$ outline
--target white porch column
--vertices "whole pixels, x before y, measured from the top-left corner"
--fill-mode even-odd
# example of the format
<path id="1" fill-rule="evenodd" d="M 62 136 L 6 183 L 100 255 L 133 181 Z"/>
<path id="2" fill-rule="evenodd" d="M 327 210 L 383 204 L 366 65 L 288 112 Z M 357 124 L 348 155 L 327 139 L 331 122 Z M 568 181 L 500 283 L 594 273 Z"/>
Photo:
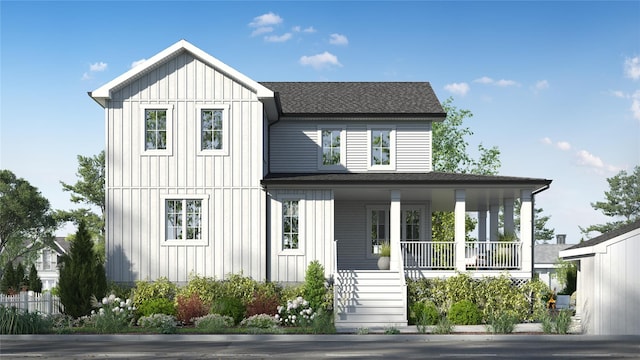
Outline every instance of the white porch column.
<path id="1" fill-rule="evenodd" d="M 490 206 L 490 219 L 489 240 L 492 241 L 496 241 L 498 240 L 498 236 L 499 214 L 499 205 L 497 204 L 493 204 L 491 205 Z"/>
<path id="2" fill-rule="evenodd" d="M 478 211 L 478 241 L 481 242 L 485 242 L 487 238 L 486 233 L 487 223 L 486 225 L 487 217 L 487 213 L 485 209 L 482 209 Z"/>
<path id="3" fill-rule="evenodd" d="M 532 199 L 532 190 L 521 190 L 520 200 L 521 198 L 520 215 L 520 240 L 522 243 L 522 270 L 527 271 L 532 271 L 532 250 L 533 242 L 532 235 L 533 229 L 532 216 L 533 212 Z"/>
<path id="4" fill-rule="evenodd" d="M 464 189 L 455 190 L 455 201 L 454 218 L 455 240 L 456 270 L 463 272 L 466 271 L 465 258 L 465 227 L 466 205 L 466 194 Z"/>
<path id="5" fill-rule="evenodd" d="M 515 234 L 514 211 L 514 198 L 505 198 L 503 202 L 504 210 L 504 229 L 503 234 Z"/>
<path id="6" fill-rule="evenodd" d="M 395 271 L 401 271 L 400 245 L 401 231 L 401 194 L 400 190 L 392 190 L 391 193 L 390 216 L 389 232 L 391 252 L 390 263 L 390 270 Z"/>

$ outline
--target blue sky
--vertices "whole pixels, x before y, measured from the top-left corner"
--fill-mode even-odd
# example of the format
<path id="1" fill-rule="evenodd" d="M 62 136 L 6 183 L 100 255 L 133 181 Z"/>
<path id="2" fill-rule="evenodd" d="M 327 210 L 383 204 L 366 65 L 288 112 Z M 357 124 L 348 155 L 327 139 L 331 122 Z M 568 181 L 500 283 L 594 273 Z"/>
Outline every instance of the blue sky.
<path id="1" fill-rule="evenodd" d="M 558 233 L 566 233 L 568 242 L 578 242 L 580 235 L 578 227 L 608 221 L 589 204 L 603 199 L 608 186 L 605 179 L 640 164 L 640 1 L 578 2 L 459 2 L 412 1 L 408 2 L 147 2 L 0 2 L 0 57 L 0 168 L 8 169 L 37 187 L 56 209 L 68 209 L 73 207 L 59 182 L 75 183 L 76 155 L 95 155 L 104 148 L 104 111 L 86 94 L 131 68 L 138 61 L 149 57 L 183 38 L 257 81 L 430 81 L 441 101 L 453 96 L 455 106 L 469 110 L 475 115 L 465 123 L 476 133 L 469 139 L 470 145 L 498 146 L 501 151 L 501 174 L 553 179 L 550 189 L 536 197 L 536 204 L 552 217 L 548 225 Z"/>

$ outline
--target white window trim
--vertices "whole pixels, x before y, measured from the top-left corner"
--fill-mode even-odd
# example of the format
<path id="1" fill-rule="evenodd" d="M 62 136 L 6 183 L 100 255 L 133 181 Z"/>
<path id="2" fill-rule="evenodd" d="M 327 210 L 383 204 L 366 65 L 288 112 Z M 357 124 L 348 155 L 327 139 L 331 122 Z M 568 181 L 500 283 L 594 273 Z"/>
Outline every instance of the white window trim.
<path id="1" fill-rule="evenodd" d="M 387 241 L 389 241 L 390 231 L 390 205 L 366 205 L 366 237 L 367 239 L 365 245 L 366 246 L 365 250 L 366 258 L 369 259 L 377 259 L 378 255 L 371 252 L 372 247 L 371 228 L 372 224 L 371 217 L 371 212 L 375 210 L 382 210 L 386 211 L 387 217 L 387 222 L 385 230 L 386 234 Z"/>
<path id="2" fill-rule="evenodd" d="M 283 197 L 279 197 L 277 201 L 277 209 L 279 216 L 279 223 L 276 230 L 277 230 L 276 239 L 278 239 L 278 243 L 277 247 L 278 251 L 278 255 L 304 255 L 305 244 L 304 233 L 305 229 L 304 222 L 304 208 L 305 204 L 304 199 L 298 196 L 285 196 Z M 283 229 L 284 222 L 283 213 L 283 207 L 282 205 L 284 201 L 298 201 L 298 249 L 285 249 L 283 246 L 283 236 L 284 238 Z"/>
<path id="3" fill-rule="evenodd" d="M 318 159 L 317 157 L 318 165 L 318 170 L 347 170 L 346 154 L 347 154 L 346 148 L 347 144 L 346 129 L 343 125 L 321 125 L 323 126 L 318 126 L 317 131 Z M 322 134 L 323 130 L 340 130 L 340 164 L 334 165 L 323 165 L 323 143 Z"/>
<path id="4" fill-rule="evenodd" d="M 367 170 L 385 170 L 392 171 L 396 170 L 396 127 L 392 125 L 377 125 L 373 126 L 369 125 L 371 126 L 367 126 Z M 372 164 L 372 156 L 371 152 L 372 142 L 372 130 L 390 130 L 390 151 L 389 155 L 390 163 L 389 165 L 376 165 Z"/>
<path id="5" fill-rule="evenodd" d="M 161 226 L 161 246 L 206 246 L 209 242 L 209 194 L 166 194 L 160 196 L 161 204 L 160 222 Z M 182 240 L 178 239 L 172 240 L 167 240 L 167 208 L 166 204 L 167 200 L 202 200 L 202 239 L 198 240 Z"/>
<path id="6" fill-rule="evenodd" d="M 173 148 L 173 111 L 174 107 L 173 104 L 141 104 L 140 106 L 141 134 L 140 139 L 142 146 L 141 153 L 142 155 L 151 156 L 156 155 L 171 156 Z M 146 149 L 146 110 L 166 110 L 167 114 L 166 125 L 166 141 L 167 149 Z"/>
<path id="7" fill-rule="evenodd" d="M 197 154 L 200 156 L 228 156 L 230 146 L 229 142 L 230 138 L 230 124 L 229 120 L 230 116 L 230 108 L 228 104 L 219 104 L 214 103 L 210 104 L 200 104 L 196 106 L 197 139 Z M 222 110 L 222 128 L 223 126 L 222 140 L 223 144 L 221 149 L 202 149 L 202 127 L 201 114 L 202 110 Z"/>

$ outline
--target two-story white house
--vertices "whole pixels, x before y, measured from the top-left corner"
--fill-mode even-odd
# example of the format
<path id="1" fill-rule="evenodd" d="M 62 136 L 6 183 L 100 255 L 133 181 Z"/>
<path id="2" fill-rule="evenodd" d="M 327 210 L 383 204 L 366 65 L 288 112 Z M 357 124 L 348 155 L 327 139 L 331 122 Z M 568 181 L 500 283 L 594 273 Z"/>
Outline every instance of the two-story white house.
<path id="1" fill-rule="evenodd" d="M 175 282 L 186 282 L 190 273 L 220 278 L 236 272 L 258 279 L 287 283 L 303 281 L 307 264 L 317 259 L 336 283 L 336 324 L 344 326 L 387 324 L 406 325 L 405 277 L 442 277 L 469 270 L 476 276 L 494 276 L 507 269 L 515 278 L 530 279 L 532 272 L 532 204 L 534 194 L 547 189 L 551 181 L 545 179 L 432 172 L 431 160 L 431 124 L 447 117 L 428 82 L 256 82 L 189 43 L 183 39 L 89 94 L 105 109 L 106 151 L 106 222 L 107 274 L 110 280 L 124 283 L 164 276 Z M 455 240 L 438 243 L 431 240 L 431 212 L 455 211 Z M 519 199 L 521 219 L 519 242 L 497 243 L 499 208 L 504 210 L 504 231 L 514 231 L 514 200 Z M 477 242 L 465 244 L 465 213 L 477 213 L 479 231 Z M 390 270 L 377 270 L 377 251 L 387 241 L 392 249 Z"/>

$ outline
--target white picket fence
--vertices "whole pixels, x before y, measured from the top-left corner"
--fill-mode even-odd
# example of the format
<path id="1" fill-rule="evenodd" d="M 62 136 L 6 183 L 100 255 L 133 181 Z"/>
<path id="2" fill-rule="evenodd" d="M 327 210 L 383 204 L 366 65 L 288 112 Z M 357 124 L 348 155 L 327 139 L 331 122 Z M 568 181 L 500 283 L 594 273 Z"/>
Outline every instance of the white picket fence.
<path id="1" fill-rule="evenodd" d="M 36 293 L 32 291 L 24 291 L 14 295 L 10 295 L 0 294 L 0 306 L 13 307 L 30 312 L 38 312 L 44 314 L 60 314 L 63 307 L 59 297 L 47 292 L 45 293 Z"/>

